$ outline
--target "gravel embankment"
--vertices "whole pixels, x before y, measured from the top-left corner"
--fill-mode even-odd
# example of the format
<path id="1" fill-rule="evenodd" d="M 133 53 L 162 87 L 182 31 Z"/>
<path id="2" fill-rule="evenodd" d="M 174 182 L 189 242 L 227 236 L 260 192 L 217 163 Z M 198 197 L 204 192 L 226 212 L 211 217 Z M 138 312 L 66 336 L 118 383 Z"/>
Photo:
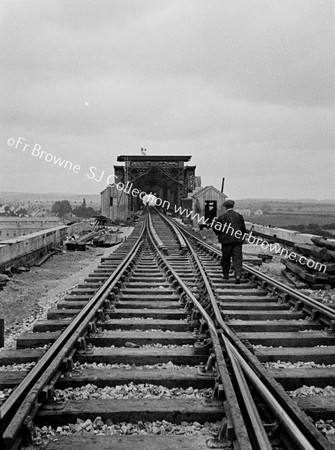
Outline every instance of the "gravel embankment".
<path id="1" fill-rule="evenodd" d="M 31 267 L 30 271 L 14 275 L 0 293 L 0 317 L 5 317 L 5 349 L 13 348 L 17 337 L 21 334 L 32 330 L 35 321 L 45 319 L 48 309 L 52 308 L 61 300 L 90 273 L 98 266 L 101 256 L 113 253 L 118 246 L 107 248 L 96 248 L 88 246 L 86 252 L 78 252 L 65 251 L 51 257 L 40 267 Z M 121 237 L 129 236 L 133 227 L 123 227 Z"/>

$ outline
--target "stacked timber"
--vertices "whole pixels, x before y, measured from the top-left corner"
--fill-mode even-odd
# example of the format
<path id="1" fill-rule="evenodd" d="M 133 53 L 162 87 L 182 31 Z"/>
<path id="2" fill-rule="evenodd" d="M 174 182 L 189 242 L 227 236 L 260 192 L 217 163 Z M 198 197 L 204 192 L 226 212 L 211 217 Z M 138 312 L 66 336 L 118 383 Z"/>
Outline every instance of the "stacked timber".
<path id="1" fill-rule="evenodd" d="M 282 259 L 282 263 L 285 265 L 287 270 L 297 275 L 309 285 L 313 289 L 327 289 L 335 287 L 335 241 L 328 240 L 320 237 L 313 237 L 312 240 L 313 244 L 294 244 L 294 252 L 291 253 L 289 258 Z"/>

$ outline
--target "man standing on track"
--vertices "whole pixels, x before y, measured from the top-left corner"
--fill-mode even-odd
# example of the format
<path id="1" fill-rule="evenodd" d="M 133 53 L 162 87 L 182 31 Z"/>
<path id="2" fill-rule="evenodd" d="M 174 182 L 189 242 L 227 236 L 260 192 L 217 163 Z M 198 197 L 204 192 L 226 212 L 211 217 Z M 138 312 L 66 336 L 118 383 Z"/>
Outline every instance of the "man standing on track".
<path id="1" fill-rule="evenodd" d="M 213 228 L 215 233 L 218 235 L 218 239 L 221 244 L 222 254 L 221 264 L 224 278 L 229 279 L 229 271 L 232 258 L 235 275 L 235 283 L 239 284 L 241 279 L 242 269 L 242 246 L 246 233 L 245 223 L 242 215 L 233 210 L 235 203 L 233 200 L 226 200 L 223 204 L 227 211 L 217 219 Z"/>

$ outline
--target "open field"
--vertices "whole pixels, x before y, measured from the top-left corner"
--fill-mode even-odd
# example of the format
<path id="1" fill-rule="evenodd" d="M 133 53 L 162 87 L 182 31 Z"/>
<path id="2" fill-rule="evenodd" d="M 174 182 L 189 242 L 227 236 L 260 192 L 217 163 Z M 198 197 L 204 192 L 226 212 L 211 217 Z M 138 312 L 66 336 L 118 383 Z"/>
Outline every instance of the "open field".
<path id="1" fill-rule="evenodd" d="M 268 225 L 285 228 L 290 228 L 291 225 L 296 226 L 301 224 L 306 226 L 311 223 L 316 224 L 322 227 L 327 224 L 335 223 L 335 214 L 301 214 L 287 213 L 285 214 L 274 214 L 258 216 L 254 215 L 245 215 L 244 217 L 246 221 L 263 225 Z"/>
<path id="2" fill-rule="evenodd" d="M 307 215 L 330 215 L 335 217 L 335 200 L 325 200 L 321 201 L 315 200 L 299 200 L 255 199 L 236 200 L 236 208 L 249 208 L 253 211 L 259 209 L 270 214 L 280 214 L 284 215 L 288 214 Z"/>

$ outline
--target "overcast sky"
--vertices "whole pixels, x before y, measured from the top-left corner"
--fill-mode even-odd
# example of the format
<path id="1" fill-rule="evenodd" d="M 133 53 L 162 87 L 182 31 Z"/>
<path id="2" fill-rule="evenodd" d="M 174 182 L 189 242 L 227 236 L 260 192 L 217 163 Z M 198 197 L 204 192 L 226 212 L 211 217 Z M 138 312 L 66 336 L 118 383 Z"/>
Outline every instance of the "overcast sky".
<path id="1" fill-rule="evenodd" d="M 104 189 L 107 176 L 111 174 L 118 154 L 140 154 L 140 147 L 146 147 L 148 155 L 192 155 L 191 163 L 197 166 L 196 174 L 201 176 L 203 186 L 210 184 L 220 188 L 222 176 L 226 178 L 225 191 L 232 198 L 258 197 L 289 198 L 335 198 L 334 168 L 335 118 L 334 114 L 335 86 L 334 5 L 331 0 L 7 0 L 2 0 L 0 7 L 0 123 L 0 191 L 98 193 Z M 78 166 L 75 173 L 31 154 L 36 143 L 50 155 Z M 105 171 L 100 183 L 89 178 L 92 165 L 96 167 L 96 179 Z"/>

